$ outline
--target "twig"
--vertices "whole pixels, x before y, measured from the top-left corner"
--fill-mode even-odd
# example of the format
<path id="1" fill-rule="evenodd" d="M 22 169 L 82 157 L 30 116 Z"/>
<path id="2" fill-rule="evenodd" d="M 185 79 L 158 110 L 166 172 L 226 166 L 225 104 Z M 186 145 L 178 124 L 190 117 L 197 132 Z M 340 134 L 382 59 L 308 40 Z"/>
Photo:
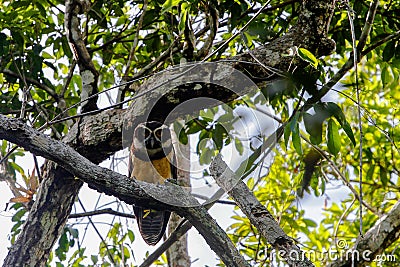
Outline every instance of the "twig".
<path id="1" fill-rule="evenodd" d="M 148 0 L 145 0 L 143 4 L 142 10 L 142 14 L 140 15 L 133 42 L 128 58 L 126 65 L 124 74 L 122 78 L 122 83 L 125 83 L 126 81 L 130 71 L 132 63 L 138 43 L 139 35 L 141 28 L 142 28 L 143 20 L 147 10 Z M 123 87 L 119 87 L 117 98 L 116 102 L 119 102 L 123 100 L 127 85 L 128 87 L 130 83 L 126 83 L 127 84 Z"/>
<path id="2" fill-rule="evenodd" d="M 339 226 L 344 219 L 348 214 L 351 208 L 354 204 L 356 200 L 355 196 L 352 201 L 348 207 L 346 209 L 341 215 L 338 222 L 337 223 L 335 227 L 333 235 L 334 237 L 333 242 L 334 240 L 334 244 L 336 247 L 337 251 L 340 251 L 340 248 L 338 248 L 338 244 L 337 235 L 339 227 Z"/>
<path id="3" fill-rule="evenodd" d="M 396 32 L 383 38 L 378 40 L 378 41 L 373 44 L 369 46 L 364 50 L 361 53 L 361 55 L 362 57 L 366 55 L 373 50 L 387 42 L 397 38 L 399 38 L 400 34 L 400 30 Z"/>
<path id="4" fill-rule="evenodd" d="M 147 10 L 148 0 L 145 0 L 143 4 L 142 10 L 142 14 L 140 15 L 134 38 L 134 39 L 131 50 L 130 51 L 127 63 L 125 72 L 124 77 L 127 77 L 129 73 L 132 61 L 134 57 L 138 42 L 140 30 L 141 30 L 143 22 L 143 20 Z"/>
<path id="5" fill-rule="evenodd" d="M 99 237 L 103 243 L 107 251 L 107 253 L 110 259 L 114 266 L 115 266 L 115 262 L 113 257 L 110 251 L 109 250 L 107 245 L 104 239 L 100 233 L 96 226 L 93 222 L 89 216 L 88 219 L 90 223 L 94 229 L 96 233 Z M 78 197 L 78 201 L 83 210 L 86 212 L 86 210 L 83 204 L 79 198 Z"/>
<path id="6" fill-rule="evenodd" d="M 32 154 L 33 156 L 35 167 L 39 182 L 43 181 L 42 180 L 41 172 L 39 166 L 39 164 L 37 158 L 35 154 Z M 33 176 L 31 179 L 34 178 Z"/>
<path id="7" fill-rule="evenodd" d="M 357 62 L 358 54 L 358 50 L 356 46 L 356 40 L 355 33 L 353 15 L 354 17 L 354 11 L 350 8 L 347 2 L 347 14 L 349 22 L 352 41 L 352 47 L 355 78 L 356 93 L 357 105 L 358 124 L 359 132 L 359 181 L 360 179 L 359 186 L 359 229 L 359 233 L 362 237 L 363 233 L 362 208 L 363 195 L 362 186 L 363 165 L 362 161 L 363 139 L 363 133 L 362 122 L 361 117 L 362 119 L 360 104 L 360 93 L 358 81 L 358 66 Z M 364 42 L 369 33 L 370 25 L 369 26 L 367 22 L 365 26 L 366 33 L 362 35 Z"/>
<path id="8" fill-rule="evenodd" d="M 73 59 L 70 67 L 69 70 L 66 80 L 61 91 L 59 95 L 61 97 L 59 98 L 64 98 L 64 96 L 67 90 L 72 79 L 72 77 L 74 73 L 75 68 L 77 63 L 75 59 Z"/>
<path id="9" fill-rule="evenodd" d="M 74 219 L 78 218 L 87 217 L 104 214 L 116 215 L 117 216 L 134 219 L 136 218 L 133 214 L 129 214 L 121 212 L 116 211 L 110 208 L 105 208 L 107 209 L 103 209 L 86 212 L 80 213 L 70 214 L 69 219 Z"/>
<path id="10" fill-rule="evenodd" d="M 202 62 L 204 62 L 206 61 L 216 54 L 221 50 L 234 39 L 254 21 L 269 4 L 271 0 L 268 0 L 257 13 L 242 27 L 239 31 L 234 34 L 227 40 L 215 50 L 210 54 L 203 59 Z"/>
<path id="11" fill-rule="evenodd" d="M 8 69 L 3 69 L 2 72 L 7 75 L 24 80 L 29 83 L 45 91 L 50 95 L 51 95 L 57 102 L 59 98 L 55 91 L 51 88 L 44 84 L 43 84 L 36 80 L 32 78 L 28 77 L 22 77 L 22 75 L 16 73 Z"/>
<path id="12" fill-rule="evenodd" d="M 370 33 L 373 23 L 378 5 L 379 5 L 379 1 L 378 0 L 374 0 L 371 4 L 369 8 L 367 17 L 362 31 L 359 39 L 356 51 L 361 52 L 364 47 L 365 47 L 367 39 L 370 34 Z M 354 31 L 354 24 L 352 20 L 352 18 L 350 22 L 352 25 Z M 348 9 L 348 15 L 350 11 Z M 352 36 L 355 33 L 353 32 Z M 354 42 L 353 45 L 355 45 Z"/>
<path id="13" fill-rule="evenodd" d="M 347 179 L 340 171 L 339 169 L 333 161 L 326 154 L 323 150 L 313 144 L 303 135 L 301 135 L 301 138 L 314 148 L 318 153 L 320 153 L 323 158 L 326 159 L 333 170 L 343 182 L 350 190 L 357 199 L 360 202 L 368 209 L 373 213 L 376 215 L 380 216 L 381 215 L 377 210 L 361 199 L 358 193 Z"/>

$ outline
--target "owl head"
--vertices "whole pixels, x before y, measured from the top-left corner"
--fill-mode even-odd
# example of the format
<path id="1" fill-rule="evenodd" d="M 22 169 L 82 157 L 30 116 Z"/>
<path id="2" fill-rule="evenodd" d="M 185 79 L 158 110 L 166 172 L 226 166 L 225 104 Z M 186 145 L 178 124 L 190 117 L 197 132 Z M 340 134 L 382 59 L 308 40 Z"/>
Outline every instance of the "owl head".
<path id="1" fill-rule="evenodd" d="M 159 159 L 165 157 L 170 153 L 172 149 L 172 145 L 171 134 L 170 129 L 165 125 L 157 121 L 150 121 L 141 123 L 135 128 L 132 142 L 131 151 L 135 156 L 143 160 L 154 160 Z"/>

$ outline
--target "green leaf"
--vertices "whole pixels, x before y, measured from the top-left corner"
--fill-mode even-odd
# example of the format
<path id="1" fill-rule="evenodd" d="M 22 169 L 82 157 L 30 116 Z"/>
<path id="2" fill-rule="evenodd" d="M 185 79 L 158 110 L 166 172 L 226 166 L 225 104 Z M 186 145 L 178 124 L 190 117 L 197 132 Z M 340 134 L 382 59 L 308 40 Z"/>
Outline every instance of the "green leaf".
<path id="1" fill-rule="evenodd" d="M 129 240 L 132 242 L 130 243 L 134 242 L 135 238 L 135 236 L 132 230 L 128 230 L 128 234 Z"/>
<path id="2" fill-rule="evenodd" d="M 94 264 L 96 264 L 98 261 L 98 256 L 96 255 L 91 255 L 91 259 Z"/>
<path id="3" fill-rule="evenodd" d="M 390 83 L 391 83 L 392 79 L 392 77 L 390 73 L 389 67 L 388 67 L 387 63 L 385 64 L 381 64 L 383 65 L 381 73 L 382 84 L 384 88 L 385 87 Z"/>
<path id="4" fill-rule="evenodd" d="M 387 186 L 388 180 L 388 174 L 386 168 L 382 166 L 380 166 L 380 179 L 383 185 L 386 186 Z"/>
<path id="5" fill-rule="evenodd" d="M 293 145 L 296 151 L 299 155 L 302 155 L 303 153 L 301 143 L 300 132 L 298 123 L 296 123 L 296 125 L 293 131 L 292 132 L 292 139 Z"/>
<path id="6" fill-rule="evenodd" d="M 356 145 L 356 141 L 352 130 L 348 122 L 346 121 L 342 126 L 342 127 L 346 134 L 349 138 L 353 144 L 354 145 Z"/>
<path id="7" fill-rule="evenodd" d="M 182 0 L 166 0 L 162 6 L 162 9 L 161 14 L 162 14 L 172 9 L 173 7 L 178 5 L 181 1 Z"/>
<path id="8" fill-rule="evenodd" d="M 222 149 L 223 143 L 223 139 L 224 135 L 226 132 L 225 128 L 221 125 L 222 124 L 217 123 L 213 132 L 212 138 L 218 150 Z"/>
<path id="9" fill-rule="evenodd" d="M 207 148 L 208 149 L 204 149 L 200 155 L 199 160 L 200 164 L 207 164 L 211 162 L 213 154 L 211 150 Z"/>
<path id="10" fill-rule="evenodd" d="M 315 68 L 318 66 L 318 61 L 317 59 L 311 52 L 304 48 L 298 48 L 298 55 L 304 60 L 308 62 Z"/>
<path id="11" fill-rule="evenodd" d="M 337 155 L 340 150 L 341 144 L 341 142 L 339 132 L 339 128 L 335 121 L 333 119 L 329 119 L 328 124 L 327 140 L 328 144 L 328 148 L 330 152 L 334 155 Z"/>
<path id="12" fill-rule="evenodd" d="M 391 58 L 395 55 L 396 43 L 396 41 L 392 41 L 387 43 L 382 53 L 382 57 L 384 61 L 389 62 Z"/>
<path id="13" fill-rule="evenodd" d="M 318 114 L 314 115 L 314 116 L 307 113 L 306 112 L 303 116 L 305 126 L 306 130 L 310 135 L 310 142 L 316 145 L 320 144 L 322 141 L 322 122 L 319 118 Z"/>
<path id="14" fill-rule="evenodd" d="M 186 145 L 188 142 L 188 136 L 181 123 L 177 121 L 175 121 L 173 125 L 174 131 L 177 136 L 179 141 L 183 144 Z"/>
<path id="15" fill-rule="evenodd" d="M 373 164 L 371 164 L 368 170 L 366 175 L 366 179 L 367 181 L 371 181 L 373 178 L 373 174 L 375 169 L 375 165 Z"/>
<path id="16" fill-rule="evenodd" d="M 62 47 L 63 51 L 68 58 L 71 58 L 72 57 L 72 53 L 67 39 L 68 38 L 64 37 L 61 39 L 62 43 Z"/>
<path id="17" fill-rule="evenodd" d="M 179 133 L 178 138 L 179 140 L 183 145 L 187 145 L 188 143 L 188 136 L 184 130 L 182 128 L 181 131 Z"/>
<path id="18" fill-rule="evenodd" d="M 342 110 L 337 104 L 332 102 L 328 102 L 327 104 L 326 102 L 326 108 L 332 117 L 332 114 L 337 120 L 340 124 L 342 128 L 353 144 L 354 145 L 356 145 L 356 141 L 352 130 L 350 125 L 346 119 L 344 114 Z"/>
<path id="19" fill-rule="evenodd" d="M 290 124 L 286 124 L 284 128 L 284 137 L 285 147 L 287 148 L 288 143 L 291 132 L 290 128 Z"/>
<path id="20" fill-rule="evenodd" d="M 15 213 L 12 218 L 12 221 L 15 222 L 21 221 L 22 218 L 25 214 L 26 213 L 26 209 L 21 209 Z"/>
<path id="21" fill-rule="evenodd" d="M 72 237 L 74 238 L 78 238 L 79 234 L 79 233 L 78 229 L 73 228 L 69 228 L 69 231 Z"/>
<path id="22" fill-rule="evenodd" d="M 189 10 L 187 8 L 187 3 L 183 3 L 181 6 L 181 12 L 180 19 L 178 27 L 179 32 L 182 33 L 184 32 L 186 25 L 187 19 L 189 12 Z"/>
<path id="23" fill-rule="evenodd" d="M 304 223 L 309 227 L 317 227 L 317 223 L 314 221 L 310 219 L 303 219 Z"/>
<path id="24" fill-rule="evenodd" d="M 243 144 L 239 139 L 235 139 L 234 142 L 235 140 L 235 147 L 236 149 L 239 153 L 239 155 L 242 155 L 244 151 Z"/>

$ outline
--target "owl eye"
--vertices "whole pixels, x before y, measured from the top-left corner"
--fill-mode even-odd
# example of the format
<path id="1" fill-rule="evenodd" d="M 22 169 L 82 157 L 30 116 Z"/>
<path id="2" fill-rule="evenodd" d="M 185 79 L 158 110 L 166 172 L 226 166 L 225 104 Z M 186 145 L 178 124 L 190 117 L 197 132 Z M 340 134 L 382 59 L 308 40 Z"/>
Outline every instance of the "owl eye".
<path id="1" fill-rule="evenodd" d="M 146 139 L 151 135 L 151 131 L 147 129 L 145 129 L 144 132 L 144 138 Z"/>
<path id="2" fill-rule="evenodd" d="M 157 129 L 154 133 L 157 139 L 161 140 L 162 133 L 162 129 Z"/>
<path id="3" fill-rule="evenodd" d="M 151 134 L 151 131 L 149 129 L 143 128 L 137 128 L 135 133 L 136 137 L 140 140 L 144 140 L 148 138 Z"/>

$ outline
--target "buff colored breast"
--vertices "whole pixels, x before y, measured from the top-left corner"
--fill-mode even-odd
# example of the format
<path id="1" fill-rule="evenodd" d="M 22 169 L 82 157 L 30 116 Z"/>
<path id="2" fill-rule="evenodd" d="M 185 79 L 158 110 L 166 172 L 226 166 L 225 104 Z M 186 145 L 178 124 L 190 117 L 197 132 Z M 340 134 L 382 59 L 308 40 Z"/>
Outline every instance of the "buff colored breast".
<path id="1" fill-rule="evenodd" d="M 158 160 L 149 161 L 149 162 L 139 160 L 136 158 L 134 158 L 133 167 L 133 173 L 130 175 L 138 180 L 147 182 L 151 183 L 162 184 L 164 183 L 165 179 L 172 178 L 171 167 L 170 163 L 167 158 L 163 158 Z"/>

